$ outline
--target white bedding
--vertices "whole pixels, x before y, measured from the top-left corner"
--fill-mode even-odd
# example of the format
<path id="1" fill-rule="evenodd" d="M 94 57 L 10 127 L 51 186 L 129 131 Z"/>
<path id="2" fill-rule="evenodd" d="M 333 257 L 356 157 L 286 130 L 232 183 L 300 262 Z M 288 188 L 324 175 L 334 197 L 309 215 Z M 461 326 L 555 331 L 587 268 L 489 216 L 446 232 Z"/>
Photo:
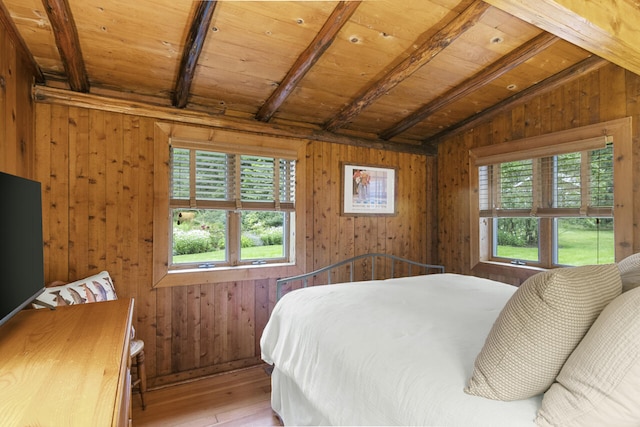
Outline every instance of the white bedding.
<path id="1" fill-rule="evenodd" d="M 472 371 L 474 361 L 495 319 L 516 288 L 499 282 L 454 274 L 437 274 L 388 280 L 313 287 L 290 292 L 278 302 L 261 337 L 262 359 L 276 367 L 272 382 L 272 406 L 287 425 L 319 424 L 356 425 L 491 426 L 532 426 L 542 395 L 522 401 L 502 402 L 464 394 L 463 389 Z"/>

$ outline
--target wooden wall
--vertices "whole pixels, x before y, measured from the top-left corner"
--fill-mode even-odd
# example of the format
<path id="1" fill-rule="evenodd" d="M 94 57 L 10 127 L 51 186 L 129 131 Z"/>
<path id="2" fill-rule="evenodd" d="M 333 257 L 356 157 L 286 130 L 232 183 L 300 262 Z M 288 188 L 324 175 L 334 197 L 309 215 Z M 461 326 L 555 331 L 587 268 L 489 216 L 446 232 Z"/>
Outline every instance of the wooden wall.
<path id="1" fill-rule="evenodd" d="M 639 136 L 640 105 L 637 100 L 640 93 L 640 77 L 614 65 L 609 65 L 556 89 L 494 116 L 473 129 L 450 138 L 438 147 L 438 223 L 439 227 L 438 248 L 438 258 L 448 271 L 471 275 L 470 265 L 469 168 L 469 149 L 573 128 L 620 118 L 631 116 L 633 124 L 633 172 L 634 206 L 639 206 L 640 175 L 638 171 L 640 161 Z M 640 249 L 640 236 L 637 223 L 640 218 L 640 213 L 636 208 L 634 218 L 634 253 Z M 522 279 L 507 274 L 489 278 L 519 285 Z"/>
<path id="2" fill-rule="evenodd" d="M 0 24 L 0 171 L 16 174 L 25 177 L 30 177 L 33 171 L 33 116 L 33 105 L 30 94 L 34 79 L 32 71 L 11 33 L 4 26 Z"/>
<path id="3" fill-rule="evenodd" d="M 58 104 L 36 103 L 36 136 L 35 178 L 44 184 L 45 275 L 47 280 L 74 280 L 105 269 L 113 276 L 119 296 L 136 298 L 136 328 L 147 349 L 147 372 L 152 386 L 259 363 L 259 337 L 275 300 L 275 279 L 208 284 L 152 289 L 154 119 Z M 306 198 L 307 214 L 306 246 L 307 266 L 309 271 L 345 257 L 373 251 L 390 253 L 422 261 L 431 261 L 435 253 L 435 158 L 425 156 L 383 151 L 322 142 L 308 142 L 307 147 L 307 189 L 297 196 Z M 391 217 L 343 217 L 339 208 L 342 161 L 398 167 L 398 215 Z"/>

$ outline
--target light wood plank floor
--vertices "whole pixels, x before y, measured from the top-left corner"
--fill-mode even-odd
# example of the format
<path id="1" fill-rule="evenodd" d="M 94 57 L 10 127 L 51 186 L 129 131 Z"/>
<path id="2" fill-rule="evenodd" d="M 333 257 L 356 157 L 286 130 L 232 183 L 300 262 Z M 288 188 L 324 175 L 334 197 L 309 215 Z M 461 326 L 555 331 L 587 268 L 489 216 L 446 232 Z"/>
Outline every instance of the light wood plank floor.
<path id="1" fill-rule="evenodd" d="M 213 426 L 282 426 L 279 420 L 273 413 L 270 406 L 270 378 L 266 373 L 263 366 L 258 366 L 190 382 L 149 391 L 145 394 L 146 410 L 142 411 L 139 393 L 135 392 L 132 397 L 133 407 L 133 427 L 179 426 L 190 427 Z"/>

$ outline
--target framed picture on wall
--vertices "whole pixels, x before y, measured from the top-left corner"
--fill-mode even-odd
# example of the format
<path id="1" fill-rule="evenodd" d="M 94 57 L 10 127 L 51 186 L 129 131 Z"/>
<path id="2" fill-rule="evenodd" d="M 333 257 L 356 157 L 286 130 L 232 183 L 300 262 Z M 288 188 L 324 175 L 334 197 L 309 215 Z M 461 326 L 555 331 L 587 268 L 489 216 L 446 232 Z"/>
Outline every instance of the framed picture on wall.
<path id="1" fill-rule="evenodd" d="M 341 215 L 396 215 L 396 169 L 369 165 L 342 163 L 342 192 Z"/>

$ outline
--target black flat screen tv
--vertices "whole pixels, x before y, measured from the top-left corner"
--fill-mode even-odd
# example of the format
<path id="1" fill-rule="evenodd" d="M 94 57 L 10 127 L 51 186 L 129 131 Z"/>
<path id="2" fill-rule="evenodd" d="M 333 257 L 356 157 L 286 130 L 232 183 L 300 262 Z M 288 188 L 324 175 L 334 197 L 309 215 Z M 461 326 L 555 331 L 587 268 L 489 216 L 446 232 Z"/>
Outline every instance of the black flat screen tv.
<path id="1" fill-rule="evenodd" d="M 2 204 L 0 210 L 0 285 L 0 326 L 30 303 L 44 291 L 44 264 L 41 187 L 39 182 L 0 172 L 0 200 Z"/>

